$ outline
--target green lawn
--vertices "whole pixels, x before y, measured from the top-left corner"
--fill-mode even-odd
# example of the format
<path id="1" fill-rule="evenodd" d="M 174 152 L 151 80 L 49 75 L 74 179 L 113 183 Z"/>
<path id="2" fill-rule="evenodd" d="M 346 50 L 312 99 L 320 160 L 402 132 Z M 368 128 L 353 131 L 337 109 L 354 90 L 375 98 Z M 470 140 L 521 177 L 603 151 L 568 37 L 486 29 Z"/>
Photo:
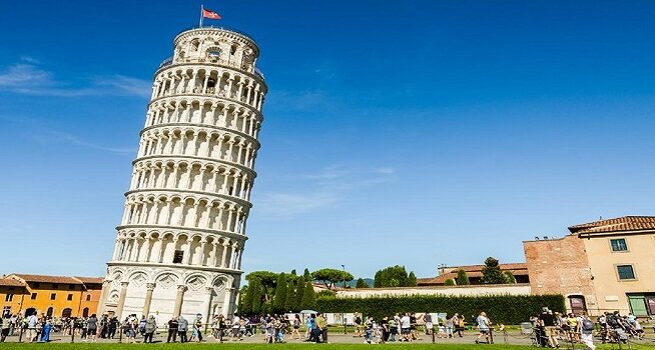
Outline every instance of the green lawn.
<path id="1" fill-rule="evenodd" d="M 376 349 L 407 349 L 418 350 L 422 349 L 449 350 L 466 350 L 470 349 L 483 350 L 534 350 L 538 348 L 528 346 L 506 345 L 501 344 L 487 345 L 483 344 L 479 345 L 473 344 L 421 344 L 417 343 L 405 344 L 401 343 L 397 344 L 370 345 L 366 344 L 253 344 L 241 343 L 233 344 L 229 343 L 219 344 L 196 344 L 192 343 L 188 344 L 174 344 L 158 343 L 145 345 L 143 344 L 124 344 L 80 343 L 72 344 L 66 343 L 32 344 L 5 343 L 0 345 L 0 349 L 41 349 L 48 348 L 70 350 L 80 349 L 89 350 L 98 349 L 100 350 L 137 348 L 160 349 L 176 350 L 181 349 L 236 349 L 240 350 L 247 349 L 272 349 L 283 350 L 287 349 L 291 350 L 310 349 L 318 348 L 327 350 L 356 349 L 363 349 L 369 347 L 373 347 Z M 655 346 L 632 345 L 632 350 L 654 350 Z M 610 344 L 600 345 L 599 343 L 598 350 L 611 350 L 612 348 Z M 585 346 L 577 345 L 576 349 L 583 350 Z M 623 349 L 629 349 L 624 344 Z M 618 350 L 618 346 L 614 347 Z"/>

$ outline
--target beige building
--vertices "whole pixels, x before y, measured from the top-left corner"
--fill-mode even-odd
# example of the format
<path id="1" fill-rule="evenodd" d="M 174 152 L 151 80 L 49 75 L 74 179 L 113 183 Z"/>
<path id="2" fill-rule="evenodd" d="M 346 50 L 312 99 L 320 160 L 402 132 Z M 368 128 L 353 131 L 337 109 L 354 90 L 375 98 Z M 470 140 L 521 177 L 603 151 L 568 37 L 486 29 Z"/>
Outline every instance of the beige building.
<path id="1" fill-rule="evenodd" d="M 623 314 L 630 312 L 639 316 L 655 316 L 655 217 L 639 216 L 628 216 L 618 218 L 598 221 L 569 227 L 570 234 L 560 239 L 525 241 L 524 248 L 533 294 L 562 293 L 567 299 L 567 307 L 574 311 L 586 310 L 593 315 L 606 311 L 618 310 Z"/>

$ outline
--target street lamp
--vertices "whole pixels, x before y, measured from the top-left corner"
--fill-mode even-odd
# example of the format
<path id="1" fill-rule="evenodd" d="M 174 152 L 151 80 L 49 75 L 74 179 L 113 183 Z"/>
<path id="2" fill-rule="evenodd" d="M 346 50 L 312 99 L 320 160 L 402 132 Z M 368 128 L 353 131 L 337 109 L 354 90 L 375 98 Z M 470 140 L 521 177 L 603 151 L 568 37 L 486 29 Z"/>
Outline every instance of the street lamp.
<path id="1" fill-rule="evenodd" d="M 342 319 L 344 330 L 344 334 L 347 334 L 347 324 L 345 316 L 345 315 L 342 311 Z M 345 271 L 345 266 L 343 263 L 341 266 L 344 273 L 343 278 L 343 286 L 344 290 L 346 288 Z"/>

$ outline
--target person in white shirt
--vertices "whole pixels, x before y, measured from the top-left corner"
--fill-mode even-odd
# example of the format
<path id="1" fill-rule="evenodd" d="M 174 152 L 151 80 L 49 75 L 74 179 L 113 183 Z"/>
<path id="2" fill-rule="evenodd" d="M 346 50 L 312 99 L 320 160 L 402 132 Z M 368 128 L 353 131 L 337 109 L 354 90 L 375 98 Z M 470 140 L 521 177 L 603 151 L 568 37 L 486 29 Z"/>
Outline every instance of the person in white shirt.
<path id="1" fill-rule="evenodd" d="M 38 319 L 35 312 L 34 314 L 28 316 L 27 319 L 28 328 L 27 331 L 27 337 L 29 338 L 29 342 L 32 343 L 36 337 L 37 335 L 37 329 Z"/>
<path id="2" fill-rule="evenodd" d="M 480 338 L 484 336 L 486 339 L 487 343 L 490 343 L 489 332 L 490 334 L 490 325 L 491 323 L 487 316 L 485 312 L 481 312 L 479 316 L 478 316 L 476 320 L 479 331 L 480 332 L 476 340 L 476 344 L 479 343 Z"/>
<path id="3" fill-rule="evenodd" d="M 407 313 L 402 316 L 400 320 L 402 339 L 405 341 L 411 341 L 411 335 L 410 337 L 411 329 L 411 321 L 410 317 L 408 313 Z"/>

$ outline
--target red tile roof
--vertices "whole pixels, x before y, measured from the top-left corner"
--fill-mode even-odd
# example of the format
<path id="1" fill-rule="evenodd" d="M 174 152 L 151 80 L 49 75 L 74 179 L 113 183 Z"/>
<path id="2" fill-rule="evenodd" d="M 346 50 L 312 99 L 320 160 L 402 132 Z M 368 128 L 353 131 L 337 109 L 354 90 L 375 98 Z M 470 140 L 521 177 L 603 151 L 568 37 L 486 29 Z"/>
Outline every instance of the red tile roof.
<path id="1" fill-rule="evenodd" d="M 573 226 L 568 228 L 572 234 L 603 233 L 634 231 L 655 230 L 655 216 L 625 216 L 623 217 L 597 221 Z"/>
<path id="2" fill-rule="evenodd" d="M 74 278 L 85 284 L 102 284 L 104 280 L 104 278 L 100 277 L 80 277 L 76 276 L 72 278 Z"/>
<path id="3" fill-rule="evenodd" d="M 7 277 L 13 278 L 18 280 L 22 280 L 28 283 L 42 283 L 65 284 L 72 284 L 79 285 L 84 284 L 80 281 L 72 277 L 60 276 L 34 275 L 28 274 L 12 274 Z"/>
<path id="4" fill-rule="evenodd" d="M 438 276 L 431 278 L 418 278 L 417 283 L 419 286 L 424 285 L 435 285 L 444 284 L 447 279 L 456 279 L 459 270 L 462 269 L 466 272 L 468 277 L 483 277 L 482 270 L 485 265 L 467 265 L 465 266 L 444 267 L 445 272 Z M 528 275 L 527 267 L 527 263 L 509 263 L 505 264 L 499 264 L 503 271 L 507 270 L 511 271 L 514 276 L 524 275 Z"/>
<path id="5" fill-rule="evenodd" d="M 25 285 L 23 282 L 10 278 L 0 278 L 0 286 L 17 287 L 25 287 Z"/>

